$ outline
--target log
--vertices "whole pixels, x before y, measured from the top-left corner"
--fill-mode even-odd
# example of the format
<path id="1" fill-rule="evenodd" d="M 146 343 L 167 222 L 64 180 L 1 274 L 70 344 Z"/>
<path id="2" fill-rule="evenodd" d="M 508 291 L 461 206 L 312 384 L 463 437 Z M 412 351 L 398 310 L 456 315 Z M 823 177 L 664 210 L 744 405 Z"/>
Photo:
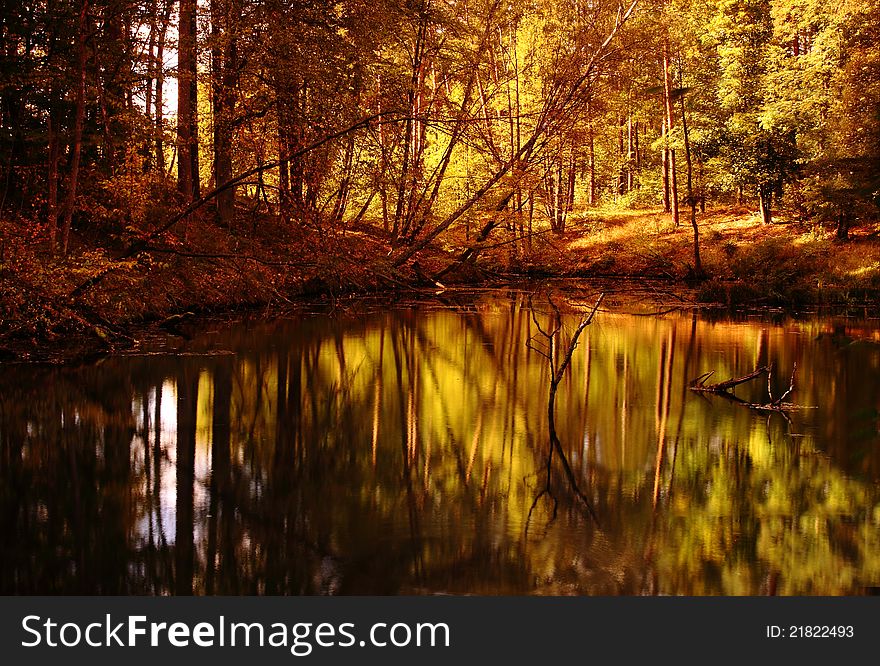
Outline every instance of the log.
<path id="1" fill-rule="evenodd" d="M 706 384 L 707 380 L 713 375 L 714 371 L 707 372 L 691 381 L 689 388 L 693 391 L 718 395 L 747 408 L 759 411 L 782 412 L 798 409 L 815 409 L 815 406 L 807 406 L 790 403 L 784 401 L 794 390 L 794 384 L 797 365 L 795 364 L 792 373 L 789 387 L 781 397 L 773 399 L 771 384 L 773 370 L 772 365 L 758 367 L 750 373 L 741 377 L 732 378 L 725 381 L 713 384 Z M 767 389 L 769 401 L 765 403 L 755 403 L 747 402 L 729 391 L 738 385 L 751 381 L 760 377 L 765 374 L 767 375 Z"/>
<path id="2" fill-rule="evenodd" d="M 707 385 L 705 382 L 715 372 L 712 371 L 700 376 L 692 381 L 690 385 L 691 390 L 700 392 L 725 393 L 736 386 L 753 380 L 766 373 L 769 377 L 772 369 L 768 366 L 762 366 L 757 368 L 752 372 L 742 377 L 732 378 L 722 382 Z"/>

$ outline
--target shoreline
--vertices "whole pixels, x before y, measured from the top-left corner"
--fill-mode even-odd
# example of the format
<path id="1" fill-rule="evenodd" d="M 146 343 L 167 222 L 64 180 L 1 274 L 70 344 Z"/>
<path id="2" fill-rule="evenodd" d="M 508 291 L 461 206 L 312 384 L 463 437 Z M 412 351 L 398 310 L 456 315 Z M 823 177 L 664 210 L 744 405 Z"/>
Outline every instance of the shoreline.
<path id="1" fill-rule="evenodd" d="M 82 333 L 57 336 L 37 341 L 0 340 L 0 367 L 12 365 L 41 365 L 64 366 L 93 363 L 112 355 L 175 353 L 168 345 L 168 339 L 179 339 L 183 345 L 216 324 L 223 326 L 239 324 L 251 320 L 266 321 L 286 318 L 302 312 L 346 310 L 369 301 L 368 307 L 392 306 L 401 302 L 429 302 L 456 296 L 470 298 L 482 291 L 500 289 L 539 290 L 543 283 L 563 291 L 575 285 L 596 287 L 592 291 L 601 291 L 610 280 L 625 288 L 609 292 L 614 303 L 654 308 L 656 316 L 678 310 L 692 310 L 704 314 L 716 313 L 725 316 L 742 316 L 783 314 L 790 317 L 817 314 L 866 320 L 880 317 L 880 301 L 861 303 L 817 300 L 796 306 L 754 301 L 731 304 L 718 301 L 695 300 L 690 296 L 700 296 L 691 282 L 654 276 L 620 275 L 585 276 L 545 276 L 538 280 L 530 276 L 508 274 L 497 280 L 480 282 L 454 283 L 444 290 L 415 285 L 405 288 L 352 291 L 334 296 L 294 294 L 284 303 L 267 301 L 198 310 L 190 308 L 168 313 L 166 317 L 113 322 L 112 335 Z M 645 283 L 667 285 L 669 289 L 659 292 L 648 289 Z"/>
<path id="2" fill-rule="evenodd" d="M 500 240 L 482 249 L 476 265 L 466 261 L 440 283 L 428 277 L 447 267 L 455 255 L 451 249 L 429 248 L 408 265 L 395 270 L 386 260 L 391 248 L 386 239 L 372 227 L 345 230 L 340 234 L 282 236 L 283 230 L 267 221 L 247 238 L 230 235 L 218 242 L 212 220 L 198 217 L 187 226 L 182 237 L 167 237 L 163 245 L 125 261 L 118 261 L 96 242 L 83 241 L 69 258 L 46 257 L 36 245 L 8 243 L 0 275 L 0 363 L 68 363 L 138 347 L 140 337 L 186 330 L 199 320 L 234 319 L 262 310 L 269 316 L 316 303 L 378 295 L 394 299 L 443 290 L 464 290 L 571 280 L 626 282 L 652 281 L 669 285 L 669 293 L 688 296 L 687 307 L 729 310 L 779 308 L 787 312 L 824 307 L 869 310 L 880 305 L 880 243 L 869 230 L 842 244 L 790 225 L 759 225 L 741 212 L 721 208 L 701 218 L 702 252 L 709 279 L 693 280 L 690 266 L 691 230 L 666 228 L 664 216 L 656 211 L 592 212 L 584 215 L 562 235 L 536 234 L 529 242 L 505 239 L 506 230 L 499 230 Z M 74 298 L 77 286 L 98 273 L 101 281 Z"/>

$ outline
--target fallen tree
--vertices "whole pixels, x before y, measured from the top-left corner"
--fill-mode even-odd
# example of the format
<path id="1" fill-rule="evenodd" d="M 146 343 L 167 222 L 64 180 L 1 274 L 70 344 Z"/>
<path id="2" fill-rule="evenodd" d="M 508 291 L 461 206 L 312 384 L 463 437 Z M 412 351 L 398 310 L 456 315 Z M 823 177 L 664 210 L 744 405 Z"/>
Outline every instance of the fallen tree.
<path id="1" fill-rule="evenodd" d="M 717 383 L 707 384 L 708 379 L 713 375 L 715 371 L 710 371 L 695 378 L 689 385 L 689 389 L 695 392 L 714 394 L 753 410 L 783 412 L 796 409 L 814 409 L 816 406 L 809 406 L 799 405 L 784 401 L 795 391 L 795 379 L 797 367 L 795 362 L 792 372 L 788 389 L 779 398 L 774 398 L 772 388 L 773 365 L 760 366 L 750 373 L 740 377 L 736 377 Z M 767 387 L 768 401 L 764 403 L 755 403 L 744 400 L 731 392 L 735 387 L 757 379 L 765 374 L 767 378 Z"/>

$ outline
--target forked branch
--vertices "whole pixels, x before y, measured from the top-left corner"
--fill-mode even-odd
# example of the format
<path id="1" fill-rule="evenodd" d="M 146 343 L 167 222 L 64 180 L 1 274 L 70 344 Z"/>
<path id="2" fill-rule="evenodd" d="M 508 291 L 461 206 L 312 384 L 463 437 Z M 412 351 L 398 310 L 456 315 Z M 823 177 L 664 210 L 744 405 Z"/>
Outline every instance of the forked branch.
<path id="1" fill-rule="evenodd" d="M 593 320 L 604 297 L 602 292 L 588 313 L 582 316 L 563 354 L 561 361 L 556 362 L 560 334 L 562 330 L 561 315 L 558 307 L 554 301 L 547 297 L 554 314 L 552 326 L 546 329 L 541 325 L 532 306 L 531 315 L 538 333 L 535 337 L 544 338 L 546 348 L 536 347 L 532 337 L 527 342 L 527 346 L 548 360 L 550 379 L 550 386 L 548 404 L 548 423 L 550 444 L 546 466 L 546 485 L 532 503 L 527 520 L 527 529 L 533 512 L 541 498 L 547 494 L 553 502 L 553 514 L 551 520 L 555 519 L 557 511 L 557 500 L 551 489 L 552 462 L 554 455 L 558 456 L 565 476 L 573 492 L 593 520 L 598 526 L 599 520 L 591 501 L 581 489 L 556 432 L 555 423 L 555 401 L 558 388 L 570 364 L 579 339 L 583 331 Z"/>
<path id="2" fill-rule="evenodd" d="M 795 379 L 797 367 L 795 362 L 792 372 L 789 387 L 778 399 L 773 397 L 772 387 L 773 365 L 760 366 L 750 373 L 744 376 L 732 378 L 722 382 L 711 384 L 705 383 L 713 375 L 714 371 L 707 372 L 692 380 L 689 386 L 690 390 L 702 393 L 710 393 L 721 396 L 736 403 L 754 410 L 783 412 L 796 409 L 812 409 L 817 407 L 792 404 L 784 401 L 795 391 Z M 737 386 L 755 380 L 763 375 L 767 375 L 767 385 L 768 401 L 764 403 L 754 403 L 743 400 L 730 391 Z"/>

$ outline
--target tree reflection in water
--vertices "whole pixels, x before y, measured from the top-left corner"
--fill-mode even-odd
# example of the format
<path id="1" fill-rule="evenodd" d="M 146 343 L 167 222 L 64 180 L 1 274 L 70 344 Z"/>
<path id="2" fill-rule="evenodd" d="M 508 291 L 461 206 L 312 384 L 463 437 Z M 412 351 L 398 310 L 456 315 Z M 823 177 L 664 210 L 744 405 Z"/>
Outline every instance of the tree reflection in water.
<path id="1" fill-rule="evenodd" d="M 880 366 L 877 326 L 845 324 L 852 342 L 841 348 L 830 334 L 841 322 L 818 317 L 778 324 L 755 319 L 709 321 L 686 312 L 648 318 L 603 311 L 585 331 L 557 394 L 555 427 L 572 471 L 601 521 L 593 523 L 571 493 L 559 493 L 559 517 L 543 516 L 546 529 L 525 531 L 530 508 L 544 481 L 547 448 L 547 361 L 525 344 L 537 331 L 524 295 L 493 293 L 444 305 L 422 304 L 240 326 L 194 339 L 182 354 L 109 358 L 99 365 L 76 368 L 6 367 L 0 383 L 0 591 L 9 593 L 260 594 L 538 593 L 613 594 L 853 594 L 880 582 L 880 438 L 877 425 Z M 798 363 L 798 403 L 820 405 L 812 414 L 792 414 L 792 424 L 686 391 L 687 381 L 708 369 L 730 377 L 769 363 L 790 368 Z M 570 330 L 579 315 L 560 315 Z"/>

